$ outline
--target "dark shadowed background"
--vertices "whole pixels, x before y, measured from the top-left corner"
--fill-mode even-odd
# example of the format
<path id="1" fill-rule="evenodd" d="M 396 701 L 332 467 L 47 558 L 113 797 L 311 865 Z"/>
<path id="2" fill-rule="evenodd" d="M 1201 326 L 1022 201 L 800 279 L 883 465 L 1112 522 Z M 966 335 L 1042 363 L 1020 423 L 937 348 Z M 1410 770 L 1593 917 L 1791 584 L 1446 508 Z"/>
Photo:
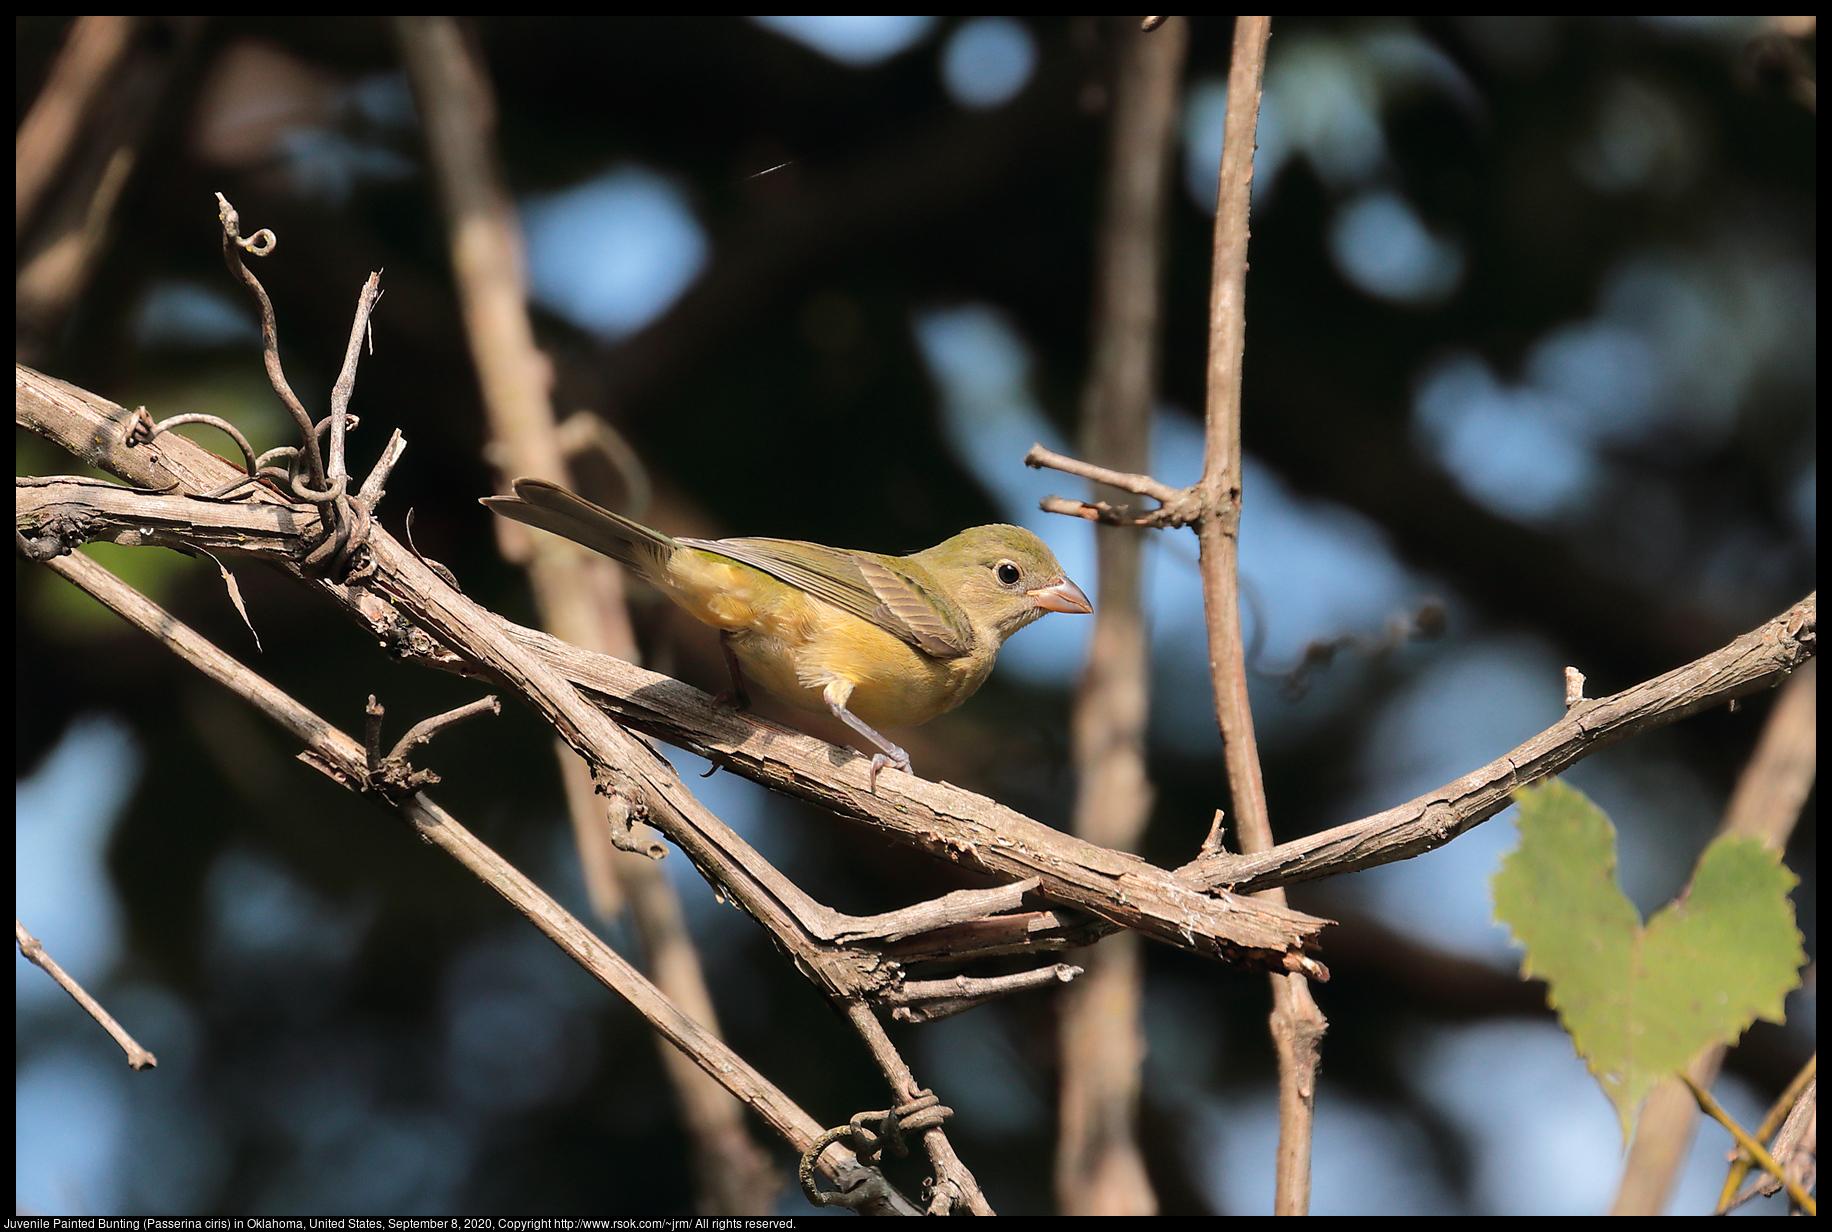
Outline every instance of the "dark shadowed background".
<path id="1" fill-rule="evenodd" d="M 1815 586 L 1815 44 L 1750 19 L 1275 20 L 1259 132 L 1247 307 L 1243 574 L 1273 828 L 1288 839 L 1392 805 L 1489 760 L 1559 716 L 1568 664 L 1601 696 L 1695 658 L 1781 611 Z M 1032 441 L 1071 450 L 1087 363 L 1094 226 L 1106 139 L 1107 56 L 1090 18 L 479 19 L 558 414 L 592 408 L 629 438 L 654 480 L 647 520 L 674 533 L 775 535 L 907 553 L 981 521 L 1023 521 L 1093 594 L 1091 529 L 1035 507 L 1081 482 L 1020 465 Z M 502 903 L 396 821 L 292 760 L 295 748 L 250 711 L 40 568 L 16 564 L 17 915 L 161 1060 L 140 1074 L 44 975 L 16 959 L 16 1210 L 49 1213 L 689 1213 L 685 1146 L 647 1029 Z M 407 83 L 381 19 L 220 20 L 148 26 L 144 134 L 85 290 L 66 313 L 18 317 L 19 359 L 132 407 L 224 414 L 267 449 L 290 433 L 261 369 L 255 313 L 222 266 L 214 191 L 280 244 L 256 269 L 274 299 L 288 374 L 322 415 L 363 278 L 381 268 L 385 291 L 353 404 L 358 475 L 397 426 L 409 443 L 379 515 L 497 611 L 531 620 L 523 577 L 496 554 L 481 411 Z M 1324 936 L 1326 1038 L 1315 1150 L 1316 1213 L 1596 1213 L 1621 1169 L 1616 1119 L 1491 920 L 1487 880 L 1513 839 L 1509 813 L 1426 858 L 1292 890 L 1294 906 L 1344 921 Z M 1166 1213 L 1266 1211 L 1276 1122 L 1265 980 L 1155 946 L 1149 957 L 1144 1143 Z M 480 694 L 478 685 L 400 665 L 278 573 L 239 564 L 259 653 L 209 564 L 153 548 L 94 554 L 347 731 L 378 693 L 392 729 Z M 1052 996 L 1039 992 L 896 1036 L 956 1113 L 952 1138 L 1002 1213 L 1049 1211 L 1055 1080 Z M 670 857 L 733 1045 L 826 1124 L 885 1102 L 867 1057 L 813 989 L 676 854 Z M 1090 622 L 1055 616 L 1014 639 L 982 695 L 910 738 L 918 768 L 1064 825 L 1071 793 L 1066 717 Z M 1617 746 L 1571 774 L 1619 823 L 1624 888 L 1646 912 L 1680 888 L 1770 707 L 1768 695 Z M 1143 852 L 1159 864 L 1190 859 L 1224 797 L 1191 535 L 1155 533 L 1148 555 L 1156 809 Z M 1199 472 L 1210 241 L 1232 19 L 1193 19 L 1153 473 L 1181 485 Z M 432 794 L 581 915 L 588 915 L 547 730 L 514 706 L 442 736 L 421 759 L 445 777 Z M 723 773 L 692 787 L 818 898 L 850 911 L 885 911 L 966 883 L 955 871 Z M 1719 1098 L 1753 1120 L 1814 1048 L 1812 976 L 1783 1029 L 1761 1024 L 1731 1056 Z M 647 665 L 720 688 L 713 635 L 634 595 Z M 16 115 L 37 96 L 68 20 L 17 18 Z M 1816 953 L 1815 797 L 1789 851 L 1801 928 Z M 1698 1212 L 1716 1193 L 1727 1136 L 1707 1125 L 1674 1209 Z M 20 474 L 70 473 L 75 462 L 17 433 Z"/>

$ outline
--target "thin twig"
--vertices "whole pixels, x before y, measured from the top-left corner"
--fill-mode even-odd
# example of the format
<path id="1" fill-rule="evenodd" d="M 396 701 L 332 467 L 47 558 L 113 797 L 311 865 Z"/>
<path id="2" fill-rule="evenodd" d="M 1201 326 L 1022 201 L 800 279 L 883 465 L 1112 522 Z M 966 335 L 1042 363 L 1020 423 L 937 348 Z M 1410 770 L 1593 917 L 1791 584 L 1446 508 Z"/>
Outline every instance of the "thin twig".
<path id="1" fill-rule="evenodd" d="M 477 371 L 490 437 L 488 453 L 500 468 L 501 491 L 519 475 L 570 483 L 551 400 L 552 365 L 537 347 L 526 303 L 520 228 L 497 148 L 494 95 L 486 66 L 453 17 L 395 18 L 394 28 L 421 115 L 470 351 Z M 599 795 L 592 769 L 562 741 L 554 743 L 586 887 L 599 916 L 611 919 L 627 900 L 657 981 L 717 1032 L 715 1009 L 673 884 L 651 861 L 628 859 L 616 849 L 643 847 L 633 834 L 629 794 Z M 691 1142 L 702 1214 L 761 1214 L 771 1209 L 778 1178 L 735 1105 L 665 1048 L 662 1060 L 677 1094 Z M 638 658 L 618 566 L 552 536 L 527 536 L 525 562 L 543 626 L 567 641 L 634 661 Z"/>
<path id="2" fill-rule="evenodd" d="M 399 429 L 395 429 L 381 455 L 361 486 L 356 497 L 357 501 L 372 512 L 379 503 L 384 493 L 385 485 L 393 469 L 398 463 L 406 447 L 404 436 Z"/>
<path id="3" fill-rule="evenodd" d="M 501 628 L 621 722 L 706 757 L 735 773 L 816 804 L 943 859 L 998 876 L 1040 879 L 1038 894 L 1070 906 L 1081 905 L 1180 948 L 1215 954 L 1202 939 L 1218 908 L 1231 912 L 1257 900 L 1201 899 L 1194 894 L 1201 885 L 1255 890 L 1353 871 L 1423 854 L 1506 808 L 1514 789 L 1556 773 L 1627 737 L 1775 686 L 1816 655 L 1816 599 L 1810 597 L 1712 654 L 1613 696 L 1585 703 L 1508 755 L 1393 809 L 1256 854 L 1206 856 L 1178 870 L 1192 892 L 1152 900 L 1163 872 L 1129 856 L 1091 847 L 996 802 L 952 786 L 914 779 L 881 782 L 876 796 L 867 790 L 860 759 L 825 741 L 724 707 L 689 685 L 496 618 Z M 133 491 L 92 479 L 18 479 L 16 525 L 35 554 L 55 555 L 94 538 L 246 554 L 277 562 L 295 560 L 318 535 L 313 511 L 259 501 L 226 505 Z M 230 468 L 221 459 L 181 437 L 167 436 L 149 450 L 128 450 L 119 444 L 129 411 L 22 367 L 18 370 L 19 424 L 69 448 L 87 449 L 97 463 L 133 481 L 214 486 Z M 374 590 L 346 591 L 318 581 L 394 652 L 445 670 L 477 675 L 477 663 L 429 636 Z M 403 556 L 412 556 L 378 531 L 375 540 Z M 182 509 L 154 516 L 171 501 Z"/>
<path id="4" fill-rule="evenodd" d="M 27 931 L 16 917 L 16 944 L 25 958 L 45 971 L 108 1033 L 123 1050 L 132 1069 L 140 1070 L 157 1066 L 156 1056 L 136 1042 L 105 1009 L 46 953 L 41 943 Z"/>
<path id="5" fill-rule="evenodd" d="M 1118 471 L 1056 453 L 1035 443 L 1023 460 L 1028 467 L 1054 469 L 1080 476 L 1119 490 L 1147 496 L 1160 501 L 1159 508 L 1140 511 L 1103 500 L 1086 501 L 1053 496 L 1044 497 L 1039 503 L 1044 511 L 1079 517 L 1109 525 L 1148 528 L 1172 528 L 1192 524 L 1202 515 L 1201 497 L 1197 490 L 1172 488 L 1145 474 Z"/>
<path id="6" fill-rule="evenodd" d="M 1771 1106 L 1754 1135 L 1759 1141 L 1772 1142 L 1787 1123 L 1793 1119 L 1797 1104 L 1816 1084 L 1816 1052 L 1802 1067 Z M 1739 1150 L 1732 1161 L 1719 1199 L 1716 1213 L 1723 1214 L 1754 1195 L 1757 1187 L 1764 1187 L 1760 1181 L 1747 1194 L 1739 1194 L 1738 1190 L 1755 1162 Z"/>
<path id="7" fill-rule="evenodd" d="M 633 1005 L 651 1024 L 715 1080 L 748 1105 L 797 1150 L 807 1149 L 823 1128 L 713 1034 L 704 1029 L 548 895 L 421 792 L 394 798 L 376 796 L 401 811 L 423 838 L 446 851 L 515 907 L 595 978 Z M 367 759 L 362 746 L 86 557 L 73 553 L 45 564 L 150 635 L 187 662 L 244 698 L 307 746 L 300 758 L 347 788 L 358 789 L 366 779 Z M 823 1156 L 825 1172 L 844 1188 L 861 1182 L 876 1171 L 863 1168 L 842 1148 Z M 892 1205 L 904 1214 L 917 1211 L 891 1189 Z"/>
<path id="8" fill-rule="evenodd" d="M 270 383 L 298 428 L 312 486 L 319 496 L 326 490 L 326 473 L 314 423 L 288 382 L 279 357 L 276 317 L 271 300 L 259 280 L 241 259 L 244 250 L 259 256 L 271 255 L 278 243 L 272 230 L 262 229 L 252 237 L 244 238 L 241 233 L 239 215 L 223 194 L 217 192 L 219 219 L 223 232 L 223 254 L 229 269 L 249 290 L 256 300 L 261 316 L 263 359 Z M 298 491 L 300 497 L 309 499 L 304 491 Z"/>
<path id="9" fill-rule="evenodd" d="M 1204 472 L 1195 489 L 1201 495 L 1201 517 L 1196 521 L 1213 687 L 1238 840 L 1244 853 L 1263 852 L 1274 845 L 1250 705 L 1238 586 L 1238 540 L 1242 494 L 1241 411 L 1249 212 L 1257 120 L 1270 18 L 1243 16 L 1236 18 L 1215 222 L 1208 358 Z M 1320 1044 L 1328 1025 L 1302 976 L 1274 976 L 1271 1029 L 1278 1059 L 1280 1124 L 1274 1213 L 1297 1216 L 1308 1212 L 1313 1111 Z M 1282 888 L 1262 892 L 1283 906 Z"/>
<path id="10" fill-rule="evenodd" d="M 1812 1196 L 1776 1162 L 1764 1146 L 1740 1126 L 1703 1087 L 1682 1071 L 1679 1078 L 1690 1089 L 1702 1111 L 1725 1127 L 1743 1151 L 1758 1165 L 1780 1182 L 1796 1205 L 1809 1216 L 1816 1216 L 1816 1204 Z"/>
<path id="11" fill-rule="evenodd" d="M 1810 1192 L 1817 1184 L 1817 1081 L 1814 1073 L 1806 1072 L 1804 1083 L 1797 1079 L 1775 1104 L 1764 1121 L 1764 1130 L 1754 1136 L 1768 1144 L 1769 1153 Z M 1762 1172 L 1727 1198 L 1720 1198 L 1719 1213 L 1725 1213 L 1759 1196 L 1768 1196 L 1780 1190 L 1780 1183 Z M 1726 1193 L 1732 1177 L 1744 1178 L 1754 1163 L 1738 1150 L 1727 1178 Z M 1814 1060 L 1810 1058 L 1805 1071 L 1816 1069 Z M 1777 1128 L 1768 1130 L 1778 1116 L 1781 1120 Z"/>
<path id="12" fill-rule="evenodd" d="M 348 475 L 345 460 L 345 441 L 347 408 L 354 391 L 355 377 L 361 353 L 363 340 L 370 327 L 370 320 L 381 293 L 379 280 L 381 275 L 379 271 L 371 273 L 360 294 L 342 367 L 331 393 L 330 437 L 327 475 L 334 480 Z"/>
<path id="13" fill-rule="evenodd" d="M 1771 620 L 1700 659 L 1605 698 L 1583 701 L 1546 729 L 1490 763 L 1394 808 L 1256 853 L 1204 856 L 1176 870 L 1205 884 L 1251 890 L 1338 875 L 1417 856 L 1441 846 L 1510 806 L 1515 789 L 1562 772 L 1578 761 L 1631 736 L 1780 684 L 1816 656 L 1816 595 L 1810 595 Z"/>
<path id="14" fill-rule="evenodd" d="M 1124 472 L 1087 462 L 1051 451 L 1040 444 L 1034 444 L 1023 459 L 1026 467 L 1054 469 L 1137 494 L 1149 496 L 1167 505 L 1185 495 L 1185 490 L 1172 487 L 1143 474 Z"/>
<path id="15" fill-rule="evenodd" d="M 1814 783 L 1816 770 L 1816 660 L 1811 660 L 1795 673 L 1776 698 L 1755 749 L 1741 773 L 1717 833 L 1755 838 L 1778 852 L 1784 851 Z M 1611 1213 L 1615 1215 L 1658 1215 L 1665 1212 L 1688 1153 L 1698 1120 L 1697 1105 L 1676 1077 L 1657 1084 L 1642 1105 Z M 1716 1078 L 1727 1048 L 1719 1044 L 1705 1047 L 1689 1061 L 1683 1073 L 1700 1086 L 1708 1087 Z M 1756 1136 L 1766 1140 L 1774 1131 L 1770 1127 Z"/>
<path id="16" fill-rule="evenodd" d="M 448 727 L 485 712 L 500 714 L 501 708 L 498 700 L 493 694 L 416 723 L 397 743 L 388 754 L 389 760 L 405 761 L 415 746 L 430 742 L 433 736 Z"/>
<path id="17" fill-rule="evenodd" d="M 259 468 L 251 443 L 236 425 L 218 416 L 205 413 L 188 413 L 179 415 L 154 423 L 147 417 L 147 427 L 142 440 L 149 441 L 158 434 L 187 423 L 202 423 L 218 428 L 233 439 L 244 457 L 247 475 L 253 477 Z M 140 412 L 145 412 L 145 407 L 139 407 Z"/>
<path id="18" fill-rule="evenodd" d="M 1070 964 L 1053 965 L 1005 976 L 982 978 L 959 976 L 944 980 L 908 981 L 887 1000 L 896 1007 L 891 1015 L 897 1021 L 911 1023 L 933 1022 L 976 1007 L 996 998 L 1056 983 L 1069 984 L 1084 973 L 1084 968 Z"/>

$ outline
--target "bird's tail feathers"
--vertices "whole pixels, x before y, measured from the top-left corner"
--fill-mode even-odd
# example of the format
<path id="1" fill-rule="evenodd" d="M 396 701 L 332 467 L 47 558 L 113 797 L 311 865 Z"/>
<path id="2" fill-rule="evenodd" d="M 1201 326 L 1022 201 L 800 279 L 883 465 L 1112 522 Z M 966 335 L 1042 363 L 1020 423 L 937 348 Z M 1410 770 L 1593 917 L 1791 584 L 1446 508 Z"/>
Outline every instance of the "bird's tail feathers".
<path id="1" fill-rule="evenodd" d="M 542 480 L 523 478 L 514 481 L 515 496 L 482 497 L 483 503 L 502 516 L 555 533 L 623 563 L 652 581 L 666 576 L 667 563 L 679 544 L 668 536 L 594 504 L 557 485 Z"/>

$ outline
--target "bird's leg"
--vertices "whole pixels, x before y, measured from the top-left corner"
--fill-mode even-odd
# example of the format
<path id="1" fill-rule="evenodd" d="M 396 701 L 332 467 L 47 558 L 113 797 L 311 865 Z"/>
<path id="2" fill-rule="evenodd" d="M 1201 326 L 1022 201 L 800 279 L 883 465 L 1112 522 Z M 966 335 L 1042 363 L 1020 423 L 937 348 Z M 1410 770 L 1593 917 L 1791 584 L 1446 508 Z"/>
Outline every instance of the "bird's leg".
<path id="1" fill-rule="evenodd" d="M 906 752 L 883 736 L 851 712 L 846 705 L 854 688 L 850 681 L 834 680 L 823 689 L 823 698 L 835 716 L 883 751 L 873 755 L 869 778 L 870 790 L 875 793 L 876 780 L 880 771 L 887 766 L 893 766 L 905 773 L 913 774 L 911 762 Z"/>
<path id="2" fill-rule="evenodd" d="M 721 630 L 719 636 L 720 645 L 730 677 L 731 687 L 729 693 L 721 694 L 718 700 L 726 701 L 741 710 L 748 710 L 750 706 L 750 699 L 744 683 L 740 665 L 731 644 L 733 633 L 729 630 Z"/>

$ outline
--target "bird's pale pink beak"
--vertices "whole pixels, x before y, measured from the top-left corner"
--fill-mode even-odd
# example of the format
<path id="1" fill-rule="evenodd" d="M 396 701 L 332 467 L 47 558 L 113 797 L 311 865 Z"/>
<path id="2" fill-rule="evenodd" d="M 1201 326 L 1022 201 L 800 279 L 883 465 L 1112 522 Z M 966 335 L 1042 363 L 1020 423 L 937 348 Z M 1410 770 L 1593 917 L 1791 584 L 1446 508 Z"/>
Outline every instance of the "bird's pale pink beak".
<path id="1" fill-rule="evenodd" d="M 1079 587 L 1065 577 L 1049 585 L 1025 592 L 1037 606 L 1046 611 L 1080 614 L 1092 613 L 1091 603 Z"/>

